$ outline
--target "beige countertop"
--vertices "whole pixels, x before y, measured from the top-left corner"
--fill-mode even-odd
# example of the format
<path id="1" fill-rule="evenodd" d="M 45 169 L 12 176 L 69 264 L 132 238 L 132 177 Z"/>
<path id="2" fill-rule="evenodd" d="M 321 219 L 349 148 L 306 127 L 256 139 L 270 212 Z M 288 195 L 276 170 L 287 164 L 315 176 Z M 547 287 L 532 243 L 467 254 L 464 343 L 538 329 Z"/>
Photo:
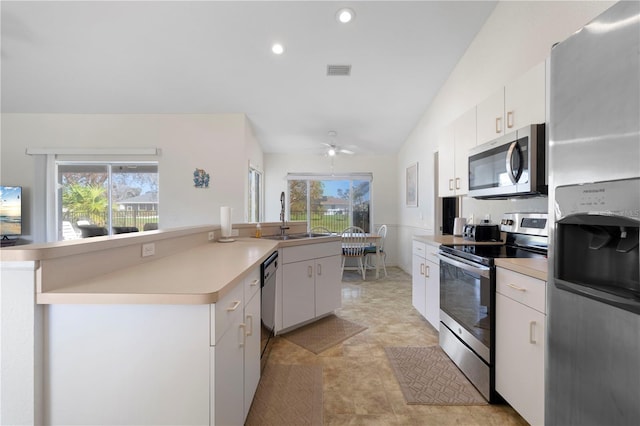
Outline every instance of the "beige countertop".
<path id="1" fill-rule="evenodd" d="M 547 259 L 507 258 L 509 259 L 495 259 L 496 266 L 501 267 L 539 279 L 547 281 Z M 455 237 L 451 235 L 414 235 L 413 240 L 422 242 L 433 245 L 447 244 L 448 245 L 487 245 L 504 244 L 493 242 L 477 242 L 466 240 L 461 237 Z"/>
<path id="2" fill-rule="evenodd" d="M 452 235 L 414 235 L 412 240 L 423 242 L 432 245 L 438 245 L 442 244 L 451 245 L 499 245 L 504 244 L 504 241 L 498 242 L 493 241 L 489 242 L 477 242 L 469 240 L 466 240 L 461 237 L 456 237 Z"/>
<path id="3" fill-rule="evenodd" d="M 507 258 L 505 259 L 495 259 L 495 263 L 497 267 L 501 267 L 507 269 L 545 281 L 548 279 L 547 272 L 547 259 L 511 258 Z"/>
<path id="4" fill-rule="evenodd" d="M 253 271 L 276 249 L 284 247 L 313 244 L 339 240 L 340 236 L 333 236 L 295 239 L 280 241 L 262 238 L 241 237 L 230 243 L 208 241 L 209 232 L 218 228 L 205 226 L 173 229 L 60 242 L 2 248 L 1 257 L 3 268 L 10 268 L 14 262 L 33 261 L 35 266 L 36 302 L 42 304 L 205 304 L 216 302 Z M 143 245 L 154 244 L 155 255 L 142 257 Z"/>
<path id="5" fill-rule="evenodd" d="M 57 304 L 70 303 L 93 304 L 205 304 L 214 303 L 222 297 L 271 254 L 278 246 L 278 242 L 259 239 L 240 239 L 232 243 L 208 243 L 149 262 L 100 275 L 57 289 L 38 293 L 35 300 L 40 304 Z"/>

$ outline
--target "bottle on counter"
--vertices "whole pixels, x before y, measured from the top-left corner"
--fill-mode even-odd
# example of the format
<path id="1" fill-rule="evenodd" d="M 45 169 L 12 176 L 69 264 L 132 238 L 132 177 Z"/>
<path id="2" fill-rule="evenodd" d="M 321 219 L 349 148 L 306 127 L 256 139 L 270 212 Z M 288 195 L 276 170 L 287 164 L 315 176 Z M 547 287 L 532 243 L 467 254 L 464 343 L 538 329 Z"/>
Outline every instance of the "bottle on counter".
<path id="1" fill-rule="evenodd" d="M 261 238 L 262 234 L 261 227 L 260 223 L 257 223 L 256 226 L 255 237 L 257 238 Z"/>

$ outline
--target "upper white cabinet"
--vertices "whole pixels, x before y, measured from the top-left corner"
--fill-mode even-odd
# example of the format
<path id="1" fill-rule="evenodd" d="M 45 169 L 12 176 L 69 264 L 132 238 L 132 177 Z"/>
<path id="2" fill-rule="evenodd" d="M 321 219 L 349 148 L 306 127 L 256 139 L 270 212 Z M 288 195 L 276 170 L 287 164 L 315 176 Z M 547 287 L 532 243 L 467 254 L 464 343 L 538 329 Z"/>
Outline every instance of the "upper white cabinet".
<path id="1" fill-rule="evenodd" d="M 462 195 L 468 193 L 468 151 L 476 145 L 476 108 L 472 108 L 448 126 L 443 129 L 439 143 L 439 188 L 438 195 L 442 197 Z"/>
<path id="2" fill-rule="evenodd" d="M 477 105 L 477 145 L 483 144 L 505 134 L 527 125 L 545 122 L 545 108 L 546 98 L 545 94 L 546 72 L 545 61 L 534 67 L 514 81 L 501 88 L 486 100 Z"/>

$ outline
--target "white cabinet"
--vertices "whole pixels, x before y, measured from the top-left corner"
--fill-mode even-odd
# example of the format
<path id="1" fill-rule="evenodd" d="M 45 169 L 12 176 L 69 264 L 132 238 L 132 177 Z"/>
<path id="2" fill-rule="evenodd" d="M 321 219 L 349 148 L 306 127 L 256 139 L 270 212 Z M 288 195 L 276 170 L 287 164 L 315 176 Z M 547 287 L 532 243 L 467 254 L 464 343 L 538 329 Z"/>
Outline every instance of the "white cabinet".
<path id="1" fill-rule="evenodd" d="M 435 328 L 439 328 L 440 295 L 439 288 L 439 262 L 436 255 L 438 250 L 437 246 L 430 245 L 417 241 L 413 241 L 412 283 L 412 301 L 413 305 L 424 318 Z"/>
<path id="2" fill-rule="evenodd" d="M 425 263 L 425 245 L 426 244 L 414 241 L 413 244 L 412 271 L 412 303 L 415 309 L 424 317 L 426 317 L 426 281 L 424 273 Z"/>
<path id="3" fill-rule="evenodd" d="M 258 271 L 257 267 L 253 274 L 248 277 L 245 281 L 245 300 L 244 319 L 245 327 L 244 356 L 244 411 L 243 424 L 247 417 L 260 379 L 261 367 L 260 360 L 261 352 L 261 302 L 259 269 Z"/>
<path id="4" fill-rule="evenodd" d="M 545 93 L 546 71 L 546 64 L 542 62 L 531 69 L 514 81 L 501 88 L 488 98 L 477 105 L 477 145 L 488 142 L 510 132 L 525 126 L 545 122 L 545 107 L 546 97 Z"/>
<path id="5" fill-rule="evenodd" d="M 282 248 L 282 328 L 286 329 L 313 319 L 331 312 L 341 307 L 341 275 L 340 271 L 341 253 L 341 241 L 328 242 Z"/>
<path id="6" fill-rule="evenodd" d="M 544 425 L 544 388 L 545 340 L 546 336 L 545 323 L 546 315 L 545 306 L 546 282 L 499 267 L 496 273 L 496 370 L 495 374 L 496 390 L 528 422 L 533 425 Z"/>
<path id="7" fill-rule="evenodd" d="M 315 262 L 312 260 L 292 263 L 282 265 L 283 283 L 283 328 L 287 328 L 309 320 L 315 317 L 315 281 L 314 272 Z"/>
<path id="8" fill-rule="evenodd" d="M 438 193 L 440 197 L 463 195 L 468 193 L 468 151 L 476 145 L 476 108 L 472 108 L 456 120 L 450 125 L 444 128 L 440 136 L 439 146 L 438 161 L 439 170 Z"/>
<path id="9" fill-rule="evenodd" d="M 332 312 L 341 307 L 342 292 L 341 287 L 341 255 L 335 255 L 320 259 L 315 261 L 315 311 L 316 317 Z"/>
<path id="10" fill-rule="evenodd" d="M 426 288 L 426 312 L 425 317 L 430 324 L 437 330 L 439 330 L 440 314 L 440 276 L 439 261 L 437 257 L 438 246 L 427 245 L 427 254 L 425 266 Z"/>
<path id="11" fill-rule="evenodd" d="M 212 372 L 211 391 L 213 420 L 215 425 L 243 425 L 249 411 L 260 377 L 260 329 L 261 313 L 259 268 L 254 268 L 244 280 L 242 284 L 237 286 L 214 306 L 216 312 L 212 317 L 216 323 L 211 325 L 216 332 L 216 341 L 211 353 Z M 227 316 L 222 326 L 218 318 Z"/>

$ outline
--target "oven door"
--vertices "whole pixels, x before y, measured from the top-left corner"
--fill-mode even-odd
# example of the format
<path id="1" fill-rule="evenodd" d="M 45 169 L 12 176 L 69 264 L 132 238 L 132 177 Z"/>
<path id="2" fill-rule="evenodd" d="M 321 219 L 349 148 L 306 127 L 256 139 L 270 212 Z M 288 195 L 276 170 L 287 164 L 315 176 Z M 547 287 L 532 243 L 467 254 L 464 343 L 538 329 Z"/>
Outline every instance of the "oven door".
<path id="1" fill-rule="evenodd" d="M 493 322 L 492 301 L 494 297 L 492 286 L 492 271 L 490 267 L 475 264 L 459 258 L 453 258 L 441 252 L 438 256 L 440 260 L 440 310 L 441 322 L 455 335 L 487 363 L 491 365 L 491 337 Z"/>

